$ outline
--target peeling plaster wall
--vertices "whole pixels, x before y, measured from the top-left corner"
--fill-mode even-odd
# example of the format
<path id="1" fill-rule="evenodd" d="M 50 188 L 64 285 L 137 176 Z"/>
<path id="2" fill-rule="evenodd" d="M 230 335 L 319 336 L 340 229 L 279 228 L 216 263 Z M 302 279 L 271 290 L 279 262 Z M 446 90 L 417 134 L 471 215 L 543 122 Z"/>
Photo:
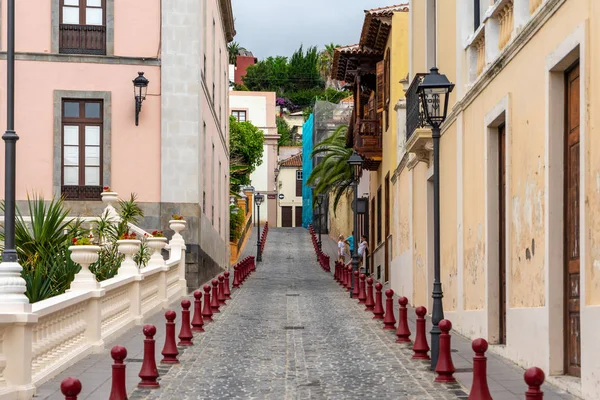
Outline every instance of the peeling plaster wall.
<path id="1" fill-rule="evenodd" d="M 428 169 L 427 164 L 421 162 L 417 164 L 413 170 L 414 181 L 413 182 L 413 252 L 413 294 L 411 304 L 415 306 L 427 306 L 429 303 L 429 290 L 427 273 L 428 269 L 427 248 L 427 225 L 424 217 L 427 212 L 427 179 Z"/>
<path id="2" fill-rule="evenodd" d="M 393 199 L 394 208 L 393 210 L 394 224 L 392 228 L 392 234 L 394 237 L 394 257 L 398 256 L 410 249 L 410 231 L 409 220 L 410 216 L 409 181 L 410 170 L 405 169 L 398 178 L 394 186 Z"/>
<path id="3" fill-rule="evenodd" d="M 482 121 L 484 113 L 480 102 L 476 102 L 466 110 L 464 119 L 465 123 L 463 145 L 463 200 L 464 231 L 463 235 L 464 247 L 463 296 L 464 310 L 479 310 L 485 307 L 485 247 L 484 222 L 485 218 L 484 199 L 484 178 L 483 125 Z"/>
<path id="4" fill-rule="evenodd" d="M 440 141 L 440 192 L 444 194 L 440 198 L 440 216 L 441 278 L 444 295 L 444 310 L 453 311 L 457 310 L 457 301 L 458 291 L 456 255 L 457 249 L 457 237 L 456 233 L 457 221 L 457 190 L 456 161 L 456 124 L 454 124 L 446 130 Z"/>

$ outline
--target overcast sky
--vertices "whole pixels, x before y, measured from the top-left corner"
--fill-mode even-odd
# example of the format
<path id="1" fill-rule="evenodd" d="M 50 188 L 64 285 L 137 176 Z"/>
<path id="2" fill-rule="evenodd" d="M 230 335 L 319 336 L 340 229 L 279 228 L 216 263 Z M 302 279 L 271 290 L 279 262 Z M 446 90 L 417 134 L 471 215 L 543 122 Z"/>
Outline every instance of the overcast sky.
<path id="1" fill-rule="evenodd" d="M 260 59 L 277 55 L 290 56 L 302 44 L 306 47 L 316 45 L 320 48 L 331 42 L 341 45 L 353 44 L 358 42 L 364 18 L 364 10 L 388 5 L 405 3 L 401 0 L 232 0 L 235 26 L 237 33 L 234 40 L 247 49 Z"/>

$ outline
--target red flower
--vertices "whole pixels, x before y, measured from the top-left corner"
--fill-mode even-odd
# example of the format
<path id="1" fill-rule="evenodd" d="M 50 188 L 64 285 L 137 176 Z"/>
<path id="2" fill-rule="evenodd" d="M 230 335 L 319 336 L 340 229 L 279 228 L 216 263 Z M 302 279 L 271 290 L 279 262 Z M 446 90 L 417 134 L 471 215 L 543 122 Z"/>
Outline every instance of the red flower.
<path id="1" fill-rule="evenodd" d="M 73 238 L 72 241 L 72 243 L 75 243 L 73 244 L 77 243 L 77 238 Z"/>

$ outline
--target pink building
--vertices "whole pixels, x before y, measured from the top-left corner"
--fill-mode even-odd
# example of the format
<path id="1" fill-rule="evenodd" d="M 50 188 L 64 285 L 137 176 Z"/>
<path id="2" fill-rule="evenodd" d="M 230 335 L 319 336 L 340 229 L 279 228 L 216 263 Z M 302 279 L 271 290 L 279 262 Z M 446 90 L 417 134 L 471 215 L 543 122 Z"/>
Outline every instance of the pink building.
<path id="1" fill-rule="evenodd" d="M 228 206 L 228 108 L 227 45 L 235 34 L 230 0 L 148 0 L 143 3 L 111 0 L 51 0 L 41 2 L 34 12 L 21 1 L 16 4 L 16 103 L 15 126 L 20 139 L 17 144 L 17 204 L 23 212 L 28 193 L 41 193 L 44 197 L 65 196 L 74 215 L 95 215 L 101 212 L 100 192 L 103 186 L 109 186 L 124 198 L 135 192 L 146 214 L 142 227 L 150 229 L 164 226 L 172 213 L 181 213 L 188 222 L 189 230 L 185 231 L 190 267 L 188 281 L 193 286 L 228 262 L 229 221 Z M 139 126 L 135 124 L 136 110 L 132 80 L 138 77 L 138 71 L 149 81 L 139 117 Z M 6 127 L 6 94 L 0 86 L 0 126 Z M 6 52 L 6 18 L 1 18 L 0 51 Z M 0 197 L 4 195 L 4 162 L 0 166 Z M 0 61 L 0 76 L 6 76 L 6 60 Z M 6 2 L 1 2 L 1 15 L 6 16 Z"/>

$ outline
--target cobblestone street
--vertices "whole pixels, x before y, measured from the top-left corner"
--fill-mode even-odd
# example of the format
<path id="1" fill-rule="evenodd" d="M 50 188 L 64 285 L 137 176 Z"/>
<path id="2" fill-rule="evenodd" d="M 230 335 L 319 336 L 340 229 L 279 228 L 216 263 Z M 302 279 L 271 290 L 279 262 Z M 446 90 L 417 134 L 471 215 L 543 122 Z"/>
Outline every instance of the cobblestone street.
<path id="1" fill-rule="evenodd" d="M 323 272 L 315 262 L 308 232 L 303 229 L 273 229 L 268 238 L 263 261 L 241 289 L 234 291 L 233 299 L 207 328 L 205 333 L 196 335 L 195 345 L 180 355 L 181 364 L 172 367 L 161 379 L 161 388 L 155 391 L 135 390 L 130 398 L 165 399 L 430 399 L 454 399 L 465 395 L 459 384 L 448 387 L 433 383 L 433 374 L 426 370 L 426 364 L 410 360 L 413 352 L 394 343 L 395 335 L 382 330 L 380 321 L 375 321 L 331 279 L 331 275 Z M 249 242 L 245 250 L 253 252 L 253 242 Z"/>

